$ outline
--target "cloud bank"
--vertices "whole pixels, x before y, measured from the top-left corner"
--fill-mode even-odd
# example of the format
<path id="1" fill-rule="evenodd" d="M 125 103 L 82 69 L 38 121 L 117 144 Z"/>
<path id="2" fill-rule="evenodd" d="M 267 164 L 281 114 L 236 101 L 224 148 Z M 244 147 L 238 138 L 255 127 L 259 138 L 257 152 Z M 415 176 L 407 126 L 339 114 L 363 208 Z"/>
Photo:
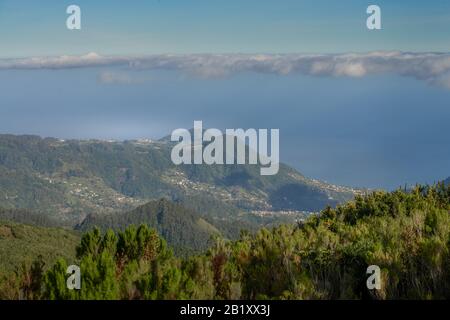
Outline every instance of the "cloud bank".
<path id="1" fill-rule="evenodd" d="M 136 57 L 122 56 L 102 56 L 95 53 L 79 56 L 39 57 L 16 59 L 0 59 L 0 70 L 11 69 L 56 69 L 83 68 L 107 66 L 122 66 L 140 70 L 155 70 L 159 69 L 174 70 L 205 78 L 213 78 L 229 76 L 237 73 L 250 72 L 284 75 L 295 74 L 335 77 L 363 77 L 368 75 L 385 74 L 393 74 L 421 80 L 450 89 L 450 53 L 417 53 L 395 52 L 371 52 L 328 55 L 311 54 L 284 54 L 280 55 L 262 54 L 251 55 L 245 54 L 199 54 L 177 55 L 166 54 Z M 108 81 L 108 77 L 102 79 Z"/>

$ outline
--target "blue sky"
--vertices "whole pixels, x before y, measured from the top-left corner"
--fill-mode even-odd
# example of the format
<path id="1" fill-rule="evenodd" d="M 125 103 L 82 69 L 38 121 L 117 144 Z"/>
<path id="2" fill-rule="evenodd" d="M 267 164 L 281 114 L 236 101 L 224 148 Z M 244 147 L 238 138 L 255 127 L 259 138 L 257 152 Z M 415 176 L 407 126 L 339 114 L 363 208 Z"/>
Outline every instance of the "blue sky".
<path id="1" fill-rule="evenodd" d="M 126 5 L 120 0 L 99 1 L 85 0 L 62 1 L 0 0 L 0 21 L 1 57 L 11 57 L 37 55 L 81 54 L 88 52 L 107 54 L 195 53 L 242 52 L 248 53 L 295 52 L 333 53 L 355 51 L 390 50 L 415 51 L 450 51 L 450 2 L 442 0 L 421 1 L 417 0 L 403 1 L 382 0 L 378 1 L 350 0 L 342 1 L 320 0 L 232 0 L 223 1 L 211 0 L 135 0 Z M 370 32 L 365 28 L 366 9 L 369 4 L 378 4 L 382 10 L 382 31 Z M 65 28 L 66 15 L 65 10 L 69 4 L 78 4 L 82 10 L 82 31 L 70 31 Z"/>
<path id="2" fill-rule="evenodd" d="M 85 138 L 126 139 L 163 137 L 176 128 L 191 128 L 195 120 L 203 120 L 205 127 L 230 128 L 280 128 L 281 159 L 310 177 L 350 186 L 394 188 L 404 184 L 432 182 L 450 176 L 450 137 L 448 130 L 450 113 L 450 1 L 444 1 L 261 1 L 171 1 L 135 1 L 126 5 L 121 1 L 0 1 L 0 133 L 27 134 L 65 138 Z M 382 31 L 367 31 L 365 24 L 368 4 L 378 4 L 382 10 Z M 82 31 L 66 30 L 66 6 L 77 3 L 82 9 Z M 356 56 L 348 52 L 362 52 Z"/>

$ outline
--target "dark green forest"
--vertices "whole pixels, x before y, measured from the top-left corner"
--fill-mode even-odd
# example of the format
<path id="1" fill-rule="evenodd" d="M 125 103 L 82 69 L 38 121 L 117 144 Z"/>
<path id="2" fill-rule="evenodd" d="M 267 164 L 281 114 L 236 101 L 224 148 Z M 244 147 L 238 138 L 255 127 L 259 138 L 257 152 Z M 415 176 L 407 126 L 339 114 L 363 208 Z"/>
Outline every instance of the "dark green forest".
<path id="1" fill-rule="evenodd" d="M 51 261 L 40 255 L 3 277 L 0 286 L 0 299 L 375 299 L 450 299 L 450 187 L 439 184 L 434 186 L 418 186 L 411 190 L 399 190 L 392 192 L 377 191 L 333 208 L 329 207 L 317 214 L 295 224 L 283 224 L 270 229 L 263 228 L 256 232 L 242 231 L 238 240 L 229 240 L 219 235 L 212 235 L 211 246 L 202 253 L 179 257 L 155 229 L 147 225 L 129 226 L 125 229 L 113 231 L 115 221 L 101 230 L 95 227 L 82 235 L 72 255 L 61 256 L 57 261 Z M 81 290 L 66 289 L 67 265 L 75 264 L 81 266 Z M 366 286 L 368 265 L 379 265 L 382 285 L 380 290 L 368 290 Z M 3 227 L 0 240 L 12 233 Z"/>
<path id="2" fill-rule="evenodd" d="M 144 224 L 156 230 L 160 236 L 166 240 L 174 250 L 177 255 L 181 255 L 196 251 L 199 252 L 206 250 L 211 244 L 211 240 L 213 236 L 223 234 L 219 230 L 193 211 L 184 207 L 180 204 L 169 201 L 165 198 L 157 201 L 152 201 L 129 212 L 105 215 L 89 215 L 76 229 L 82 231 L 88 231 L 96 227 L 103 231 L 110 229 L 117 231 L 126 229 L 130 225 L 137 225 Z"/>

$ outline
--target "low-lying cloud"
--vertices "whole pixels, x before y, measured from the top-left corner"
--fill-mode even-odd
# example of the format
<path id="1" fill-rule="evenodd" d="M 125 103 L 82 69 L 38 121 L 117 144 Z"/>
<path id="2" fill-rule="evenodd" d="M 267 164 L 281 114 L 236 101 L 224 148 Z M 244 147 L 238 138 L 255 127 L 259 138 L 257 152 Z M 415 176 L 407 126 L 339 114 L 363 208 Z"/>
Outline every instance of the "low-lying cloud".
<path id="1" fill-rule="evenodd" d="M 125 66 L 131 69 L 146 70 L 155 70 L 160 69 L 175 70 L 204 78 L 214 78 L 230 76 L 237 73 L 250 72 L 284 75 L 295 74 L 334 77 L 363 77 L 368 75 L 385 74 L 393 74 L 422 80 L 434 85 L 438 85 L 450 89 L 450 53 L 418 53 L 396 52 L 372 52 L 368 53 L 330 54 L 282 54 L 278 55 L 266 54 L 197 54 L 177 55 L 165 54 L 136 57 L 126 56 L 102 56 L 95 53 L 79 56 L 39 57 L 16 59 L 0 59 L 0 70 L 11 69 L 57 69 L 82 68 L 108 66 Z M 127 82 L 125 78 L 119 79 L 106 74 L 102 76 L 105 82 Z"/>

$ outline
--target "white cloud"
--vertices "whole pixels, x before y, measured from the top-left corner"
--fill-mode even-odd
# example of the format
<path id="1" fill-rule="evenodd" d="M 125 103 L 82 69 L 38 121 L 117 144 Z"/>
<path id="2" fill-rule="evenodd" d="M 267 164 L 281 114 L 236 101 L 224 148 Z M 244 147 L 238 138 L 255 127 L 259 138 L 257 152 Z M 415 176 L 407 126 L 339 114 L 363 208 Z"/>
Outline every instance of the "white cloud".
<path id="1" fill-rule="evenodd" d="M 275 55 L 211 54 L 172 55 L 168 54 L 137 57 L 117 56 L 102 56 L 95 53 L 79 56 L 44 57 L 0 60 L 0 69 L 51 69 L 80 68 L 104 66 L 126 66 L 132 69 L 163 69 L 176 70 L 196 76 L 207 78 L 223 77 L 242 72 L 251 72 L 277 74 L 281 75 L 296 74 L 339 77 L 361 77 L 376 74 L 393 74 L 420 79 L 432 84 L 443 86 L 450 89 L 450 53 L 418 53 L 396 52 L 370 52 L 357 54 L 317 55 L 295 54 Z M 99 77 L 108 82 L 127 82 L 123 78 L 107 74 Z"/>
<path id="2" fill-rule="evenodd" d="M 67 55 L 55 57 L 38 57 L 15 59 L 0 59 L 0 69 L 58 69 L 73 68 L 92 67 L 106 65 L 118 65 L 126 63 L 127 59 L 101 56 L 95 53 L 89 53 L 89 54 L 78 56 L 67 56 Z"/>

